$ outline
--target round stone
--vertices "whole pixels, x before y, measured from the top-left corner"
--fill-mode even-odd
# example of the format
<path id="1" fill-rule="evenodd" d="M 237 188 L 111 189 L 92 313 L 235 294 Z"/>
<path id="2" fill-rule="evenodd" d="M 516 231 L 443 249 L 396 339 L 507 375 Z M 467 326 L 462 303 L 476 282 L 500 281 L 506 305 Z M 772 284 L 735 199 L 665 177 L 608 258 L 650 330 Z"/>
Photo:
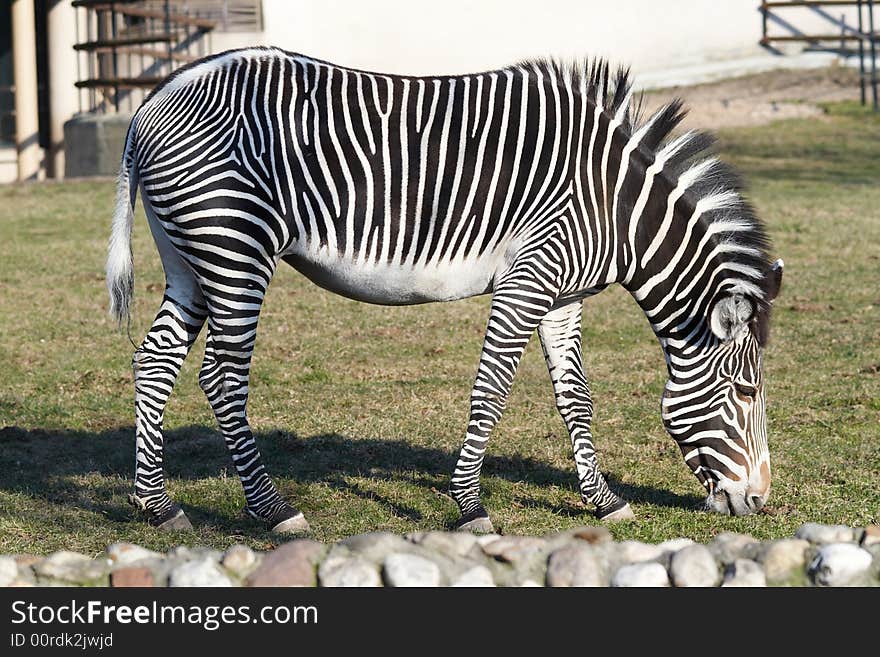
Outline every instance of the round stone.
<path id="1" fill-rule="evenodd" d="M 820 586 L 843 586 L 856 583 L 867 573 L 871 566 L 872 558 L 871 554 L 865 550 L 851 543 L 834 543 L 822 546 L 808 568 L 808 572 L 814 583 Z"/>
<path id="2" fill-rule="evenodd" d="M 455 587 L 494 587 L 495 585 L 491 572 L 484 566 L 474 566 L 452 580 L 450 586 Z"/>
<path id="3" fill-rule="evenodd" d="M 155 586 L 155 579 L 152 572 L 149 568 L 141 566 L 123 566 L 113 570 L 110 576 L 111 587 L 118 588 L 135 587 L 142 588 Z"/>
<path id="4" fill-rule="evenodd" d="M 678 550 L 672 557 L 669 570 L 673 584 L 677 587 L 713 587 L 717 585 L 719 580 L 719 572 L 713 555 L 704 545 L 694 544 Z"/>
<path id="5" fill-rule="evenodd" d="M 321 587 L 379 587 L 383 585 L 376 568 L 370 563 L 359 557 L 335 560 L 331 566 L 325 568 L 326 564 L 322 564 L 319 570 L 319 579 Z"/>
<path id="6" fill-rule="evenodd" d="M 747 559 L 735 559 L 728 567 L 725 571 L 724 580 L 721 587 L 766 587 L 767 583 L 764 572 L 760 565 L 754 561 Z"/>
<path id="7" fill-rule="evenodd" d="M 494 558 L 499 561 L 514 564 L 524 562 L 538 555 L 546 546 L 545 540 L 539 538 L 520 536 L 503 536 L 482 546 L 483 551 L 486 555 Z"/>
<path id="8" fill-rule="evenodd" d="M 395 553 L 386 557 L 383 564 L 383 574 L 386 585 L 393 587 L 436 587 L 440 585 L 440 571 L 437 565 L 425 558 L 414 554 Z"/>
<path id="9" fill-rule="evenodd" d="M 723 564 L 729 564 L 734 562 L 742 556 L 746 547 L 757 543 L 756 539 L 749 535 L 730 532 L 723 532 L 715 537 L 711 543 L 707 546 L 717 560 Z"/>
<path id="10" fill-rule="evenodd" d="M 366 560 L 377 563 L 381 563 L 385 556 L 394 552 L 406 552 L 412 548 L 412 544 L 401 536 L 388 532 L 372 532 L 349 537 L 340 541 L 337 546 L 346 548 Z"/>
<path id="11" fill-rule="evenodd" d="M 805 552 L 810 545 L 808 541 L 800 539 L 780 539 L 769 543 L 762 548 L 760 558 L 764 568 L 767 581 L 771 583 L 781 582 L 791 577 L 795 571 L 799 571 L 802 576 L 806 558 Z"/>
<path id="12" fill-rule="evenodd" d="M 550 556 L 546 576 L 546 585 L 553 587 L 597 587 L 605 585 L 599 563 L 588 544 L 573 544 L 554 551 Z"/>
<path id="13" fill-rule="evenodd" d="M 477 544 L 477 537 L 473 534 L 466 532 L 448 532 L 432 531 L 420 536 L 414 542 L 427 549 L 446 554 L 464 556 Z"/>
<path id="14" fill-rule="evenodd" d="M 670 584 L 666 569 L 660 564 L 656 562 L 647 562 L 628 565 L 620 568 L 613 576 L 611 582 L 611 587 L 668 587 Z"/>
<path id="15" fill-rule="evenodd" d="M 188 561 L 176 567 L 169 573 L 169 587 L 229 587 L 234 585 L 227 575 L 223 573 L 214 561 L 203 558 L 193 561 Z"/>
<path id="16" fill-rule="evenodd" d="M 236 544 L 228 548 L 223 555 L 221 562 L 222 566 L 235 575 L 242 577 L 255 568 L 257 561 L 257 557 L 253 550 L 249 547 L 241 544 Z"/>
<path id="17" fill-rule="evenodd" d="M 15 582 L 18 572 L 18 567 L 14 558 L 7 556 L 0 556 L 0 587 L 9 586 L 14 580 Z"/>
<path id="18" fill-rule="evenodd" d="M 855 533 L 853 529 L 844 525 L 827 525 L 816 523 L 806 523 L 797 530 L 795 537 L 801 539 L 806 540 L 814 544 L 842 543 L 854 541 L 855 537 Z"/>
<path id="19" fill-rule="evenodd" d="M 108 560 L 94 560 L 84 555 L 68 551 L 59 551 L 50 555 L 43 560 L 34 565 L 34 571 L 39 577 L 63 581 L 67 583 L 80 584 L 94 584 L 96 580 L 106 579 L 109 566 Z"/>
<path id="20" fill-rule="evenodd" d="M 639 541 L 631 540 L 619 542 L 615 547 L 620 562 L 625 563 L 635 563 L 654 560 L 662 556 L 665 550 L 658 545 L 644 543 Z"/>
<path id="21" fill-rule="evenodd" d="M 326 551 L 326 546 L 319 542 L 308 539 L 299 539 L 280 546 L 275 550 L 264 557 L 258 568 L 249 575 L 246 585 L 254 587 L 316 587 L 316 566 Z"/>
<path id="22" fill-rule="evenodd" d="M 134 544 L 123 542 L 118 542 L 107 547 L 106 552 L 107 558 L 115 565 L 129 565 L 142 560 L 154 558 L 162 558 L 161 554 Z"/>

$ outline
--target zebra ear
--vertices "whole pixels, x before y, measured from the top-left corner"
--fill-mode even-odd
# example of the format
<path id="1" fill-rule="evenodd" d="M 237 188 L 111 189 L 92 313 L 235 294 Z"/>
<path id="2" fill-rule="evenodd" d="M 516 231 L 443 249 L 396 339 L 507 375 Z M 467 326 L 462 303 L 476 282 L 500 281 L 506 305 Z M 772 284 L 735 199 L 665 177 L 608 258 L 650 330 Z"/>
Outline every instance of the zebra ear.
<path id="1" fill-rule="evenodd" d="M 781 286 L 784 263 L 782 259 L 778 259 L 771 266 L 767 274 L 767 300 L 771 302 L 778 296 Z"/>
<path id="2" fill-rule="evenodd" d="M 752 318 L 755 313 L 756 307 L 753 301 L 743 294 L 739 293 L 724 295 L 715 303 L 710 313 L 710 328 L 717 337 L 723 341 L 728 341 L 734 338 L 746 325 Z"/>

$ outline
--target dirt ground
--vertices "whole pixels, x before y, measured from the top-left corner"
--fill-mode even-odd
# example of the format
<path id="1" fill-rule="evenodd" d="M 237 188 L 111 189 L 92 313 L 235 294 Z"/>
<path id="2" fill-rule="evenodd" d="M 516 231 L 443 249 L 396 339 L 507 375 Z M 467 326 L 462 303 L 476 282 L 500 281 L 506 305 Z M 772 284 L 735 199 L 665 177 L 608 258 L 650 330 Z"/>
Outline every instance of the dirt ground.
<path id="1" fill-rule="evenodd" d="M 823 102 L 859 99 L 859 71 L 855 69 L 838 66 L 820 69 L 778 70 L 689 87 L 677 87 L 645 92 L 645 110 L 651 110 L 676 97 L 682 98 L 689 112 L 681 126 L 685 128 L 714 129 L 758 125 L 781 119 L 819 117 L 824 113 L 818 103 Z"/>

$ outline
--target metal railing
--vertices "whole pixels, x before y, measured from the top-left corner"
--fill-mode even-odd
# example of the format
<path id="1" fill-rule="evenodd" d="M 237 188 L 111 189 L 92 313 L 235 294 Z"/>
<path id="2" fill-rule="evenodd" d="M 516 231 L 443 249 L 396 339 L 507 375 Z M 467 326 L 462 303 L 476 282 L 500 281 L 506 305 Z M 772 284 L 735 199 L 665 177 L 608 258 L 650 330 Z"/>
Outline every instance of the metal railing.
<path id="1" fill-rule="evenodd" d="M 806 0 L 770 1 L 762 0 L 760 7 L 762 18 L 762 37 L 759 44 L 772 49 L 772 43 L 787 42 L 801 42 L 847 54 L 854 54 L 847 48 L 846 43 L 856 42 L 859 60 L 860 98 L 862 105 L 867 105 L 868 87 L 870 87 L 873 111 L 880 111 L 878 100 L 878 73 L 877 69 L 878 39 L 874 17 L 875 0 Z M 839 33 L 804 34 L 789 23 L 781 19 L 776 12 L 795 7 L 813 9 L 830 20 L 828 22 L 841 28 Z M 836 7 L 857 8 L 857 26 L 848 26 L 842 21 L 836 21 L 822 10 Z M 768 25 L 771 20 L 786 27 L 793 34 L 768 34 Z M 828 42 L 833 42 L 837 47 L 830 47 Z"/>

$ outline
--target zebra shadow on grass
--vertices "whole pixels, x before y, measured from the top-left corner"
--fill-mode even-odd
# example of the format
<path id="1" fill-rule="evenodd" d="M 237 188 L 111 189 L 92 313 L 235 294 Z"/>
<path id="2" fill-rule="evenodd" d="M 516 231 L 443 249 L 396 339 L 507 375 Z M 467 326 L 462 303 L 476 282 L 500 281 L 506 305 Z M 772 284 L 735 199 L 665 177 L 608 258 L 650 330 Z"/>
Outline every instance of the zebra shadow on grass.
<path id="1" fill-rule="evenodd" d="M 56 518 L 58 506 L 100 514 L 107 522 L 128 523 L 135 517 L 126 500 L 132 488 L 134 444 L 134 427 L 123 427 L 99 432 L 27 429 L 9 426 L 0 429 L 0 491 L 29 497 L 28 509 L 45 509 L 46 521 L 76 524 L 75 520 Z M 255 434 L 268 470 L 283 493 L 296 504 L 299 491 L 307 494 L 309 485 L 320 484 L 338 492 L 371 501 L 393 515 L 417 523 L 423 519 L 423 513 L 405 502 L 403 496 L 378 491 L 371 481 L 421 487 L 427 495 L 444 496 L 458 451 L 427 447 L 400 440 L 353 438 L 337 434 L 323 434 L 304 438 L 277 430 Z M 171 493 L 179 484 L 188 491 L 185 507 L 193 521 L 212 524 L 218 531 L 260 533 L 263 525 L 220 513 L 218 507 L 241 492 L 221 435 L 214 428 L 194 425 L 165 431 L 165 467 Z M 484 469 L 486 503 L 492 504 L 492 479 L 523 483 L 540 488 L 556 487 L 566 492 L 571 502 L 551 501 L 515 488 L 511 498 L 522 508 L 541 508 L 558 515 L 589 518 L 591 512 L 578 501 L 574 467 L 562 469 L 526 456 L 488 455 Z M 620 482 L 613 472 L 606 474 L 613 489 L 630 502 L 691 509 L 702 501 L 697 496 L 681 495 L 665 489 Z M 450 526 L 457 514 L 454 503 L 448 498 Z M 15 503 L 7 510 L 16 515 Z M 204 490 L 204 501 L 200 501 L 199 490 Z"/>

